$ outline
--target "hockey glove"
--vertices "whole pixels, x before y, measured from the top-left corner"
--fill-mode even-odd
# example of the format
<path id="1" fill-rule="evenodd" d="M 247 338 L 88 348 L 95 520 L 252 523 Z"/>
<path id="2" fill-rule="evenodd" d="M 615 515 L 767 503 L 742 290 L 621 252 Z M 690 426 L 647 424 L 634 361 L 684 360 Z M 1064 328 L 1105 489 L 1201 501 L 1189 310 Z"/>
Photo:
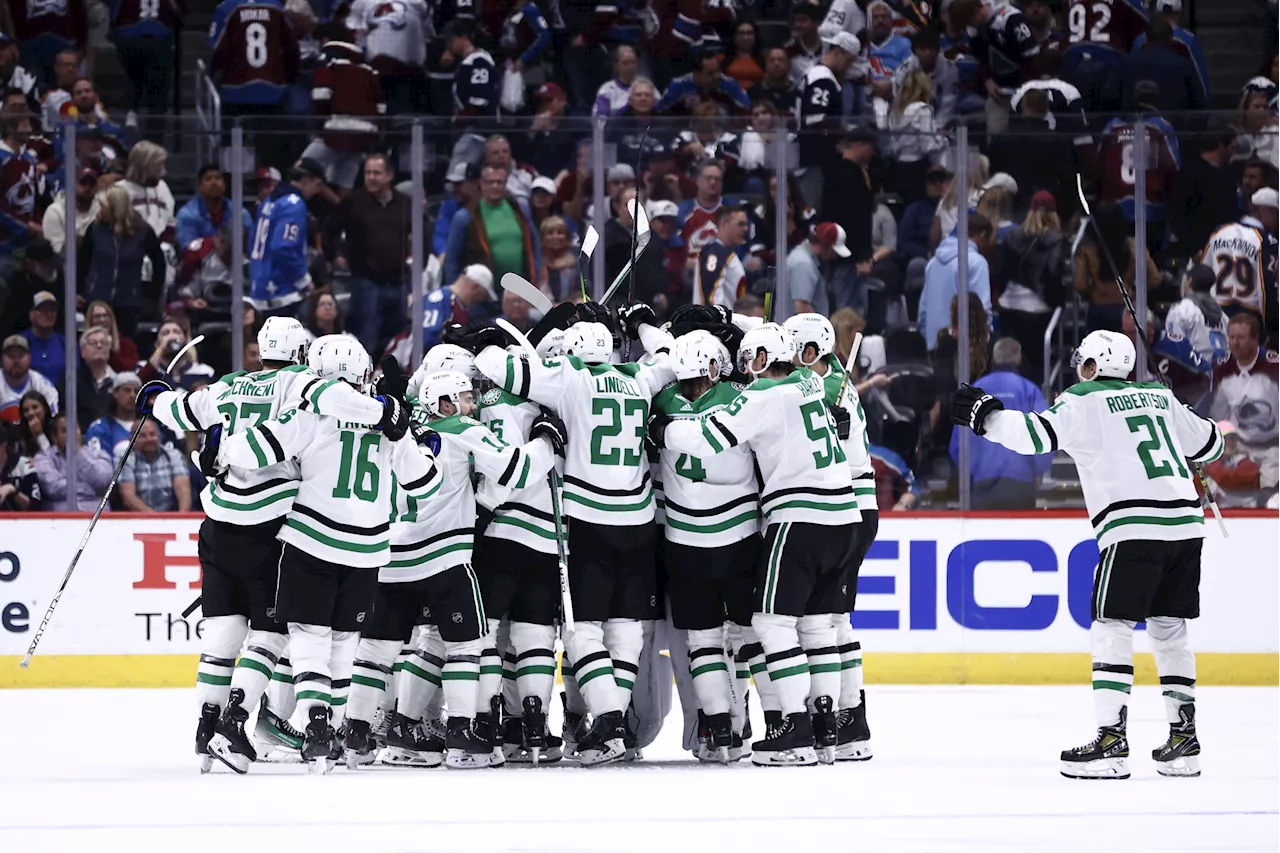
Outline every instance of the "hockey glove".
<path id="1" fill-rule="evenodd" d="M 997 398 L 976 387 L 966 383 L 956 390 L 953 395 L 951 417 L 956 425 L 970 427 L 979 437 L 985 433 L 985 420 L 992 412 L 1005 409 L 1003 403 Z"/>
<path id="2" fill-rule="evenodd" d="M 676 308 L 670 317 L 669 330 L 674 337 L 679 337 L 692 331 L 701 329 L 708 330 L 713 330 L 717 328 L 724 322 L 722 312 L 710 306 L 700 305 L 683 305 Z"/>
<path id="3" fill-rule="evenodd" d="M 597 302 L 587 301 L 577 305 L 577 320 L 584 322 L 599 322 L 614 330 L 613 319 L 607 307 Z"/>
<path id="4" fill-rule="evenodd" d="M 837 437 L 841 440 L 848 440 L 851 434 L 851 416 L 849 410 L 839 406 L 831 406 L 830 410 L 836 426 Z"/>
<path id="5" fill-rule="evenodd" d="M 478 322 L 474 321 L 465 325 L 459 324 L 452 324 L 446 328 L 442 338 L 444 342 L 458 345 L 477 355 L 487 347 L 492 345 L 504 348 L 513 343 L 509 334 L 487 320 Z"/>
<path id="6" fill-rule="evenodd" d="M 426 424 L 415 421 L 410 421 L 410 429 L 416 443 L 430 450 L 433 456 L 438 456 L 441 448 L 441 440 L 439 434 Z"/>
<path id="7" fill-rule="evenodd" d="M 628 303 L 618 309 L 619 319 L 629 337 L 633 340 L 639 340 L 639 327 L 645 324 L 657 326 L 656 314 L 652 307 L 643 302 L 637 301 Z"/>
<path id="8" fill-rule="evenodd" d="M 380 396 L 376 398 L 382 403 L 384 408 L 382 418 L 376 426 L 392 441 L 398 441 L 405 436 L 409 428 L 410 417 L 408 407 L 402 399 L 394 396 Z"/>
<path id="9" fill-rule="evenodd" d="M 742 330 L 732 323 L 720 324 L 710 330 L 725 346 L 728 351 L 731 355 L 737 353 L 745 334 Z"/>
<path id="10" fill-rule="evenodd" d="M 565 330 L 576 320 L 576 304 L 565 302 L 553 306 L 534 327 L 527 336 L 530 342 L 537 346 L 554 330 Z"/>
<path id="11" fill-rule="evenodd" d="M 223 431 L 223 424 L 218 424 L 205 431 L 203 445 L 199 451 L 196 459 L 199 470 L 208 479 L 218 479 L 226 473 L 226 466 L 219 464 L 218 459 Z"/>
<path id="12" fill-rule="evenodd" d="M 403 372 L 401 365 L 393 355 L 385 354 L 380 361 L 381 375 L 375 385 L 375 393 L 380 396 L 387 397 L 395 397 L 403 399 L 407 393 L 408 381 Z"/>
<path id="13" fill-rule="evenodd" d="M 142 385 L 135 397 L 135 403 L 136 411 L 141 415 L 151 415 L 153 411 L 153 404 L 160 393 L 167 391 L 172 391 L 171 385 L 162 379 L 154 379 Z"/>
<path id="14" fill-rule="evenodd" d="M 555 414 L 544 408 L 532 424 L 530 430 L 531 439 L 544 437 L 549 440 L 555 453 L 564 458 L 568 435 L 564 422 Z"/>
<path id="15" fill-rule="evenodd" d="M 648 420 L 645 440 L 647 446 L 659 450 L 665 448 L 665 428 L 673 419 L 663 411 L 654 411 Z"/>

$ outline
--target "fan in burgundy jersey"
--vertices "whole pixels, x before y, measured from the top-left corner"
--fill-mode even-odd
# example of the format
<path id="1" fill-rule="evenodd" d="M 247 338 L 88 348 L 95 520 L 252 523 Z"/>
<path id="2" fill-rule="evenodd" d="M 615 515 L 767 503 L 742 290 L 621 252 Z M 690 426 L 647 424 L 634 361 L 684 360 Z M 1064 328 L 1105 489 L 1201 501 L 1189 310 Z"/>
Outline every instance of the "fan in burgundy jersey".
<path id="1" fill-rule="evenodd" d="M 30 57 L 34 66 L 31 70 L 43 75 L 43 80 L 51 80 L 55 56 L 61 50 L 71 48 L 84 49 L 87 39 L 87 19 L 84 3 L 79 0 L 18 0 L 6 4 L 12 17 L 14 38 L 21 44 L 24 57 Z"/>
<path id="2" fill-rule="evenodd" d="M 378 72 L 364 61 L 360 49 L 354 44 L 330 41 L 322 47 L 324 62 L 315 69 L 312 96 L 315 115 L 327 117 L 324 127 L 323 142 L 330 147 L 343 152 L 366 152 L 377 129 L 377 121 L 385 112 L 386 108 Z"/>
<path id="3" fill-rule="evenodd" d="M 170 35 L 177 30 L 180 25 L 183 12 L 183 0 L 116 0 L 111 4 L 113 9 L 112 22 L 113 29 L 118 33 L 130 37 L 162 37 Z"/>
<path id="4" fill-rule="evenodd" d="M 0 232 L 0 240 L 5 244 L 0 250 L 14 248 L 26 239 L 26 231 L 33 231 L 43 211 L 37 211 L 38 177 L 35 163 L 25 154 L 25 147 L 32 131 L 32 119 L 26 115 L 4 115 L 3 120 L 3 137 L 0 141 Z"/>
<path id="5" fill-rule="evenodd" d="M 223 102 L 242 105 L 271 105 L 280 103 L 288 86 L 297 79 L 300 69 L 300 54 L 297 36 L 285 16 L 283 3 L 278 0 L 258 0 L 252 3 L 241 0 L 223 0 L 215 10 L 210 30 L 213 74 L 218 81 Z"/>
<path id="6" fill-rule="evenodd" d="M 1073 48 L 1078 45 L 1109 51 L 1122 55 L 1130 53 L 1136 39 L 1146 31 L 1148 17 L 1139 0 L 1068 0 L 1067 11 L 1068 38 Z"/>
<path id="7" fill-rule="evenodd" d="M 1099 192 L 1100 199 L 1119 202 L 1130 222 L 1134 221 L 1136 176 L 1139 165 L 1136 158 L 1137 125 L 1114 118 L 1103 130 L 1098 150 Z M 1179 144 L 1174 129 L 1160 116 L 1147 116 L 1144 123 L 1148 156 L 1146 163 L 1146 201 L 1149 215 L 1159 212 L 1170 198 L 1174 179 L 1181 165 Z"/>

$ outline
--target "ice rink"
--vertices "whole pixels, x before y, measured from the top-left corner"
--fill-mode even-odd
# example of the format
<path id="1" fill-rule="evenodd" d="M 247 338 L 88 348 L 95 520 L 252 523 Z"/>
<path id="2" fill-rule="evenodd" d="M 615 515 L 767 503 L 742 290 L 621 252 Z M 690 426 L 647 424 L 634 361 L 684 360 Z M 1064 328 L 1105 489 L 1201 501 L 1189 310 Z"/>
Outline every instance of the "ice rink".
<path id="1" fill-rule="evenodd" d="M 1204 775 L 1196 780 L 1157 777 L 1149 755 L 1167 734 L 1158 688 L 1135 687 L 1129 729 L 1133 778 L 1127 781 L 1073 781 L 1058 776 L 1057 752 L 1093 737 L 1089 687 L 908 687 L 871 685 L 868 704 L 875 755 L 873 761 L 807 769 L 701 766 L 680 749 L 679 705 L 641 763 L 588 770 L 568 762 L 544 768 L 477 770 L 337 769 L 328 777 L 307 777 L 300 766 L 255 765 L 245 778 L 217 766 L 208 776 L 199 776 L 191 745 L 196 715 L 190 690 L 0 690 L 0 851 L 302 851 L 390 853 L 394 851 L 757 851 L 811 853 L 818 851 L 1253 851 L 1278 849 L 1280 691 L 1274 688 L 1201 688 L 1198 692 Z"/>

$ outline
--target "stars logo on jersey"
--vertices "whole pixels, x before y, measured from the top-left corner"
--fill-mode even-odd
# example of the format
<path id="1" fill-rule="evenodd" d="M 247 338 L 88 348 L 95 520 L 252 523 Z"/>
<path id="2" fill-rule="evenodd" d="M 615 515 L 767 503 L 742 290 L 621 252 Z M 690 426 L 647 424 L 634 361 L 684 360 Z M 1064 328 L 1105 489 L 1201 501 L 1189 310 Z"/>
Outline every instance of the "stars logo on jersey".
<path id="1" fill-rule="evenodd" d="M 459 422 L 468 426 L 482 426 L 481 422 L 469 416 L 460 416 Z"/>
<path id="2" fill-rule="evenodd" d="M 500 402 L 502 395 L 502 391 L 497 388 L 493 388 L 486 391 L 481 395 L 480 400 L 481 405 L 486 406 L 493 406 Z"/>

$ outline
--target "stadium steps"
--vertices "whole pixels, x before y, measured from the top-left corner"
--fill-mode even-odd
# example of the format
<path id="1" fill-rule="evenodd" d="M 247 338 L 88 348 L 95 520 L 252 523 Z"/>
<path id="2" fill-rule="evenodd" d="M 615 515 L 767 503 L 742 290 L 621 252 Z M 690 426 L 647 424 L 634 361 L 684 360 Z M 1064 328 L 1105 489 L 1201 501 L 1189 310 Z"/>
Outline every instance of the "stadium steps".
<path id="1" fill-rule="evenodd" d="M 1194 9 L 1194 28 L 1205 55 L 1215 108 L 1234 110 L 1238 104 L 1242 87 L 1251 78 L 1258 75 L 1263 57 L 1275 51 L 1277 33 L 1274 13 L 1268 13 L 1266 0 L 1197 0 Z"/>

